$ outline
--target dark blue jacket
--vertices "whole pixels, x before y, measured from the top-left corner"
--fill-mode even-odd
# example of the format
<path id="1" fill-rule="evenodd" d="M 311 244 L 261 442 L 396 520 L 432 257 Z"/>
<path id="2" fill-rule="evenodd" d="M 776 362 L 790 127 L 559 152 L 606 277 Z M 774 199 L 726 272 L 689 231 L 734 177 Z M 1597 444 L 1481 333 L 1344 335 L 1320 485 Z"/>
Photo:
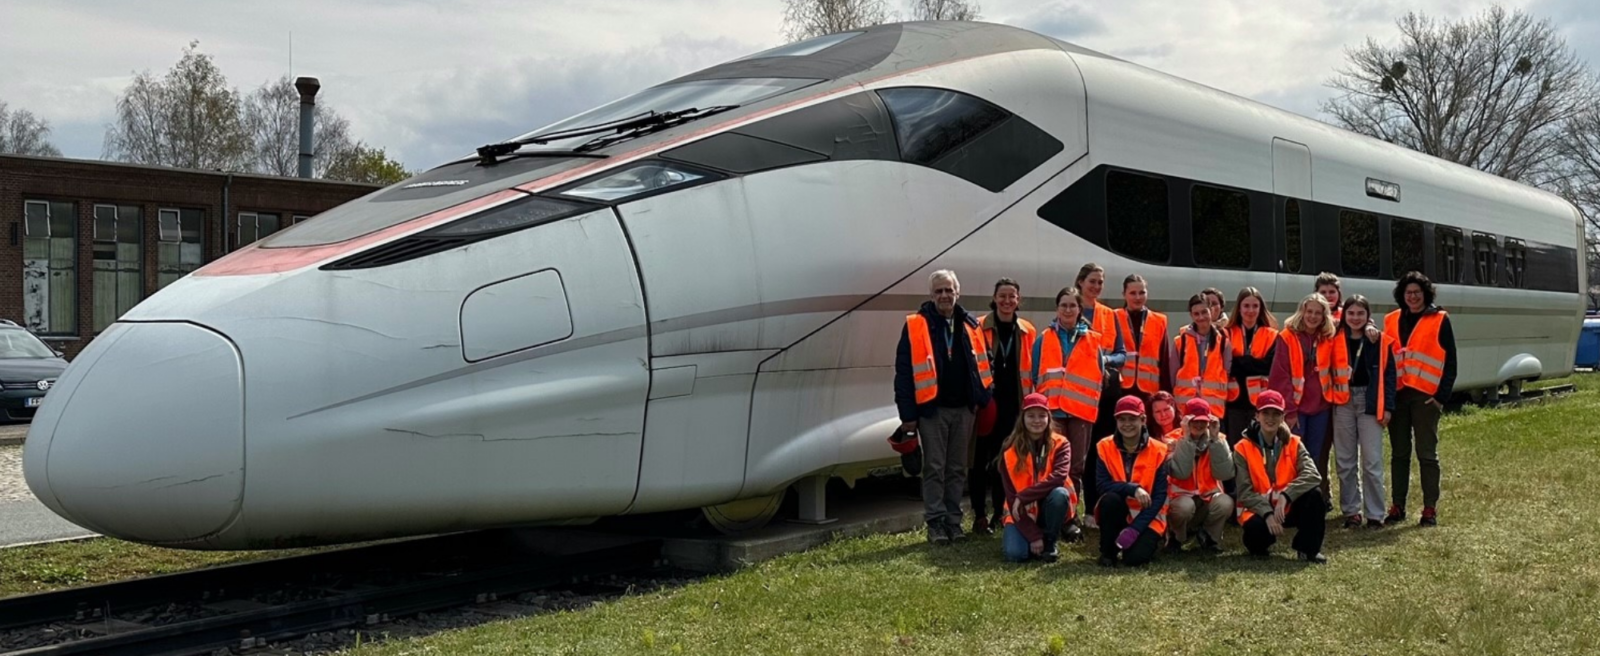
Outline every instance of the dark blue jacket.
<path id="1" fill-rule="evenodd" d="M 915 401 L 915 388 L 912 370 L 910 339 L 903 325 L 896 354 L 894 392 L 900 421 L 913 421 L 921 418 L 936 416 L 938 408 L 937 401 L 919 405 Z M 971 388 L 969 397 L 975 409 L 987 405 L 992 391 L 983 387 L 966 330 L 957 330 L 956 335 L 957 342 L 952 350 L 961 361 L 955 364 L 968 369 Z M 936 345 L 942 342 L 944 331 L 948 331 L 948 322 L 938 312 L 932 301 L 925 301 L 918 312 L 927 318 L 930 337 Z M 979 322 L 958 304 L 953 312 L 953 319 L 976 328 Z M 943 348 L 933 348 L 936 372 L 942 372 L 950 363 Z"/>
<path id="2" fill-rule="evenodd" d="M 1396 371 L 1394 358 L 1389 358 L 1382 376 L 1382 386 L 1370 383 L 1380 380 L 1378 370 L 1380 347 L 1369 342 L 1362 352 L 1359 360 L 1352 359 L 1350 364 L 1352 371 L 1363 369 L 1367 372 L 1368 381 L 1362 413 L 1376 416 L 1378 395 L 1381 391 L 1384 396 L 1385 408 L 1391 411 L 1395 408 Z M 1345 339 L 1345 330 L 1342 326 L 1337 338 Z M 1386 341 L 1389 336 L 1385 335 L 1381 341 Z"/>
<path id="3" fill-rule="evenodd" d="M 1156 517 L 1167 501 L 1169 476 L 1168 464 L 1163 462 L 1156 473 L 1152 489 L 1146 491 L 1150 496 L 1152 503 L 1135 516 L 1131 527 L 1141 531 L 1145 530 Z M 1096 459 L 1096 477 L 1097 489 L 1102 495 L 1111 494 L 1125 499 L 1133 496 L 1139 485 L 1129 482 L 1120 482 L 1113 479 L 1107 468 L 1108 464 L 1102 459 Z M 1117 440 L 1119 452 L 1123 461 L 1113 465 L 1121 467 L 1126 471 L 1137 457 L 1138 453 L 1129 453 L 1121 449 L 1119 436 L 1113 435 L 1110 439 Z M 1139 445 L 1139 452 L 1148 447 L 1151 438 L 1147 430 L 1143 430 Z M 1096 444 L 1090 448 L 1098 448 Z"/>

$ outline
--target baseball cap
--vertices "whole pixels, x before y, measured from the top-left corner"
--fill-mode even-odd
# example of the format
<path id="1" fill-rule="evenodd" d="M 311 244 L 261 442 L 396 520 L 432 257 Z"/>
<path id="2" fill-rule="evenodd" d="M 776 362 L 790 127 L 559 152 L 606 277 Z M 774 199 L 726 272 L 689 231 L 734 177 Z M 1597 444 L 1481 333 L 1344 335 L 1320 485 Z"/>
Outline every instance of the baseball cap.
<path id="1" fill-rule="evenodd" d="M 1198 398 L 1188 400 L 1184 405 L 1183 412 L 1186 421 L 1207 421 L 1212 420 L 1211 407 L 1208 401 Z"/>
<path id="2" fill-rule="evenodd" d="M 1049 409 L 1048 400 L 1044 394 L 1036 393 L 1025 395 L 1022 405 L 1022 410 L 1033 408 Z"/>
<path id="3" fill-rule="evenodd" d="M 1114 415 L 1119 416 L 1127 414 L 1140 415 L 1144 415 L 1145 411 L 1145 407 L 1143 402 L 1138 396 L 1128 395 L 1118 400 L 1115 406 Z"/>
<path id="4" fill-rule="evenodd" d="M 1273 409 L 1281 411 L 1285 410 L 1285 402 L 1282 396 L 1279 392 L 1272 390 L 1267 390 L 1260 393 L 1256 401 L 1256 405 L 1257 409 Z"/>

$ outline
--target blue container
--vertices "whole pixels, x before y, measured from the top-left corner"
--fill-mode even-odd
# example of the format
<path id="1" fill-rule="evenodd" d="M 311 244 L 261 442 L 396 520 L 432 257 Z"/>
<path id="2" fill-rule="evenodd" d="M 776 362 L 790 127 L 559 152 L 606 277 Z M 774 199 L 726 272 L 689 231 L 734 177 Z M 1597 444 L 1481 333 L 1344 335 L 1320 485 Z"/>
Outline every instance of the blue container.
<path id="1" fill-rule="evenodd" d="M 1600 368 L 1600 316 L 1587 316 L 1584 320 L 1576 348 L 1575 367 L 1586 368 Z"/>

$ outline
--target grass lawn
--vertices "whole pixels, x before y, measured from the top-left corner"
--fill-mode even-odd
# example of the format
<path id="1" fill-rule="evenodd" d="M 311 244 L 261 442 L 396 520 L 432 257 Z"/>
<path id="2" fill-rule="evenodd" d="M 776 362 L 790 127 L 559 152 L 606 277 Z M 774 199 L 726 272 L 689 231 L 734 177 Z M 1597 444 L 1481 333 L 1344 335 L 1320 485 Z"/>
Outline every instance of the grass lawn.
<path id="1" fill-rule="evenodd" d="M 1580 392 L 1558 401 L 1507 410 L 1469 409 L 1444 421 L 1444 495 L 1438 529 L 1420 529 L 1411 524 L 1375 532 L 1349 532 L 1330 526 L 1327 566 L 1302 565 L 1280 550 L 1269 562 L 1244 557 L 1235 528 L 1229 528 L 1226 554 L 1213 558 L 1184 554 L 1139 570 L 1101 570 L 1088 546 L 1074 546 L 1057 565 L 1008 565 L 1001 561 L 997 538 L 976 538 L 960 546 L 935 549 L 914 533 L 847 540 L 681 588 L 630 597 L 586 609 L 514 620 L 352 649 L 359 656 L 415 654 L 972 654 L 1486 654 L 1593 653 L 1600 638 L 1600 561 L 1592 551 L 1600 526 L 1594 491 L 1600 475 L 1600 388 L 1579 377 Z M 1413 504 L 1420 503 L 1420 489 L 1413 481 Z"/>
<path id="2" fill-rule="evenodd" d="M 178 550 L 147 546 L 110 538 L 87 539 L 0 549 L 0 597 L 40 592 L 84 585 L 95 584 L 246 561 L 295 555 L 306 551 L 211 552 Z"/>

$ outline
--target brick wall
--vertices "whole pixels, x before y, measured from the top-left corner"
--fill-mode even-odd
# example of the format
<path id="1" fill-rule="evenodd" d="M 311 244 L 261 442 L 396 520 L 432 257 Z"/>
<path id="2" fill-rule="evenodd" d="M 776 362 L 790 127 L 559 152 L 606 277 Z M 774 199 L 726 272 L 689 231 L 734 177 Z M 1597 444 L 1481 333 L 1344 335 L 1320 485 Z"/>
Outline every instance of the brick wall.
<path id="1" fill-rule="evenodd" d="M 93 206 L 98 203 L 139 206 L 141 223 L 143 297 L 155 292 L 158 282 L 158 220 L 160 208 L 198 209 L 204 211 L 204 263 L 226 254 L 233 242 L 234 219 L 241 210 L 279 213 L 285 228 L 293 215 L 313 215 L 376 190 L 376 186 L 269 176 L 243 175 L 81 160 L 0 155 L 0 317 L 23 324 L 23 221 L 25 200 L 70 201 L 77 205 L 77 334 L 46 339 L 73 358 L 93 337 Z M 225 187 L 228 207 L 223 207 Z"/>

